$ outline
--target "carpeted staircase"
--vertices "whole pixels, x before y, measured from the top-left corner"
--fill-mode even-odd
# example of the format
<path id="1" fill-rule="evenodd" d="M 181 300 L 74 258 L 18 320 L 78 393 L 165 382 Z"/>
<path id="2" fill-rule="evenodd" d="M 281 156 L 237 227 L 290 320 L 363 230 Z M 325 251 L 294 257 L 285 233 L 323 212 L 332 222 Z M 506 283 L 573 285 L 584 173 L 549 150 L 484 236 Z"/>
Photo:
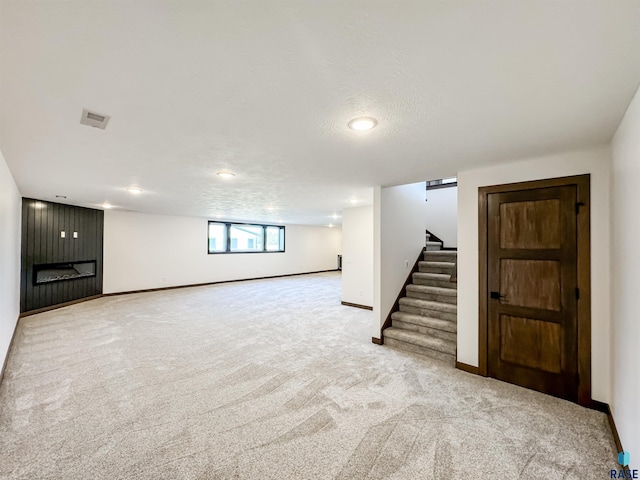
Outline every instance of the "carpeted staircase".
<path id="1" fill-rule="evenodd" d="M 457 283 L 451 281 L 455 273 L 457 252 L 440 250 L 440 244 L 433 245 L 434 242 L 427 242 L 423 261 L 419 262 L 419 271 L 413 274 L 413 283 L 406 287 L 406 296 L 399 299 L 400 310 L 392 314 L 392 326 L 383 331 L 385 345 L 400 348 L 441 360 L 455 366 L 456 355 L 457 309 Z"/>

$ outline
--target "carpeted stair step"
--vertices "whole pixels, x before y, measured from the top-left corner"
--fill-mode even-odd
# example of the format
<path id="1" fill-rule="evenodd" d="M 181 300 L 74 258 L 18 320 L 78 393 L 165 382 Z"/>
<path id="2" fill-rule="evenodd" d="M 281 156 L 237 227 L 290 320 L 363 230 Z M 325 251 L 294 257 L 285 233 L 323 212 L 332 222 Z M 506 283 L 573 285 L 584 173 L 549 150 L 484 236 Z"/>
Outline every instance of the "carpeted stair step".
<path id="1" fill-rule="evenodd" d="M 406 297 L 402 297 L 399 301 L 401 312 L 410 313 L 418 315 L 446 320 L 457 321 L 457 306 L 453 304 L 437 302 Z"/>
<path id="2" fill-rule="evenodd" d="M 424 248 L 428 251 L 437 251 L 441 250 L 442 246 L 443 245 L 439 242 L 427 241 L 426 244 L 426 248 Z"/>
<path id="3" fill-rule="evenodd" d="M 392 327 L 414 331 L 434 337 L 456 342 L 456 333 L 457 328 L 456 323 L 451 321 L 400 312 L 394 312 L 392 315 Z"/>
<path id="4" fill-rule="evenodd" d="M 396 320 L 401 321 L 419 326 L 423 326 L 435 329 L 442 330 L 453 333 L 457 333 L 457 326 L 455 321 L 440 319 L 402 312 L 399 311 L 392 314 L 392 321 Z"/>
<path id="5" fill-rule="evenodd" d="M 444 262 L 455 263 L 457 258 L 457 251 L 449 250 L 442 250 L 438 251 L 424 251 L 423 257 L 424 261 L 431 261 Z"/>
<path id="6" fill-rule="evenodd" d="M 407 297 L 446 303 L 457 304 L 457 289 L 422 285 L 409 284 L 406 288 Z"/>
<path id="7" fill-rule="evenodd" d="M 455 342 L 439 338 L 435 338 L 413 331 L 395 327 L 391 327 L 384 330 L 384 344 L 389 346 L 407 350 L 441 360 L 445 361 L 451 365 L 455 365 L 456 344 Z"/>
<path id="8" fill-rule="evenodd" d="M 457 289 L 457 284 L 450 281 L 450 274 L 440 274 L 417 272 L 413 274 L 412 280 L 414 285 L 423 285 L 447 288 Z"/>
<path id="9" fill-rule="evenodd" d="M 451 275 L 455 268 L 455 263 L 451 262 L 443 262 L 423 261 L 419 261 L 419 271 L 423 273 L 439 273 Z"/>

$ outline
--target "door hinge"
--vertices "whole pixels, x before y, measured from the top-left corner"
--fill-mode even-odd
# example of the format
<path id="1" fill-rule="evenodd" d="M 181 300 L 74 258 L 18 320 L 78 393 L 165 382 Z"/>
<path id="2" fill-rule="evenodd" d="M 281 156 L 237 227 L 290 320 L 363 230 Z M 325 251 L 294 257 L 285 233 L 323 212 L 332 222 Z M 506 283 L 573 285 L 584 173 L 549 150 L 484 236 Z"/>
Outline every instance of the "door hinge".
<path id="1" fill-rule="evenodd" d="M 575 289 L 575 293 L 576 299 L 580 299 L 580 289 L 576 287 Z"/>
<path id="2" fill-rule="evenodd" d="M 585 205 L 584 202 L 576 202 L 575 207 L 576 216 L 578 214 L 579 214 L 580 207 Z"/>

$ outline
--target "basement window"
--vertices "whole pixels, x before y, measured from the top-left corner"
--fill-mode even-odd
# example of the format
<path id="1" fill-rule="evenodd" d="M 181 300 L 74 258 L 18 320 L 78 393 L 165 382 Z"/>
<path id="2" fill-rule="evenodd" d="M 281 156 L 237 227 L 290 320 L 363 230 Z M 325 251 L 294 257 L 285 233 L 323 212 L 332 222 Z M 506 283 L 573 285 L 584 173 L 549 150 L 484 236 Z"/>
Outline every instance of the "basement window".
<path id="1" fill-rule="evenodd" d="M 448 178 L 438 179 L 434 180 L 430 180 L 426 182 L 426 187 L 428 190 L 442 188 L 453 187 L 457 186 L 457 177 L 450 177 Z"/>
<path id="2" fill-rule="evenodd" d="M 250 253 L 281 252 L 285 252 L 285 226 L 279 226 L 255 224 L 233 223 L 208 221 L 208 254 L 223 253 Z"/>

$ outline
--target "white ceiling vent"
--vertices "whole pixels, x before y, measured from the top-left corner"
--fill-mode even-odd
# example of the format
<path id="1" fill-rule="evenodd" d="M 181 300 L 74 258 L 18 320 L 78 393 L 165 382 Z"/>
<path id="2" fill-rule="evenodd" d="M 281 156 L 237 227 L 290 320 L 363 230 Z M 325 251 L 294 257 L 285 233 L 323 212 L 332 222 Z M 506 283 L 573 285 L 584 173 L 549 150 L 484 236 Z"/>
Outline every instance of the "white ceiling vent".
<path id="1" fill-rule="evenodd" d="M 99 128 L 104 130 L 109 122 L 110 116 L 101 114 L 87 110 L 88 109 L 83 109 L 81 120 L 81 124 Z"/>

